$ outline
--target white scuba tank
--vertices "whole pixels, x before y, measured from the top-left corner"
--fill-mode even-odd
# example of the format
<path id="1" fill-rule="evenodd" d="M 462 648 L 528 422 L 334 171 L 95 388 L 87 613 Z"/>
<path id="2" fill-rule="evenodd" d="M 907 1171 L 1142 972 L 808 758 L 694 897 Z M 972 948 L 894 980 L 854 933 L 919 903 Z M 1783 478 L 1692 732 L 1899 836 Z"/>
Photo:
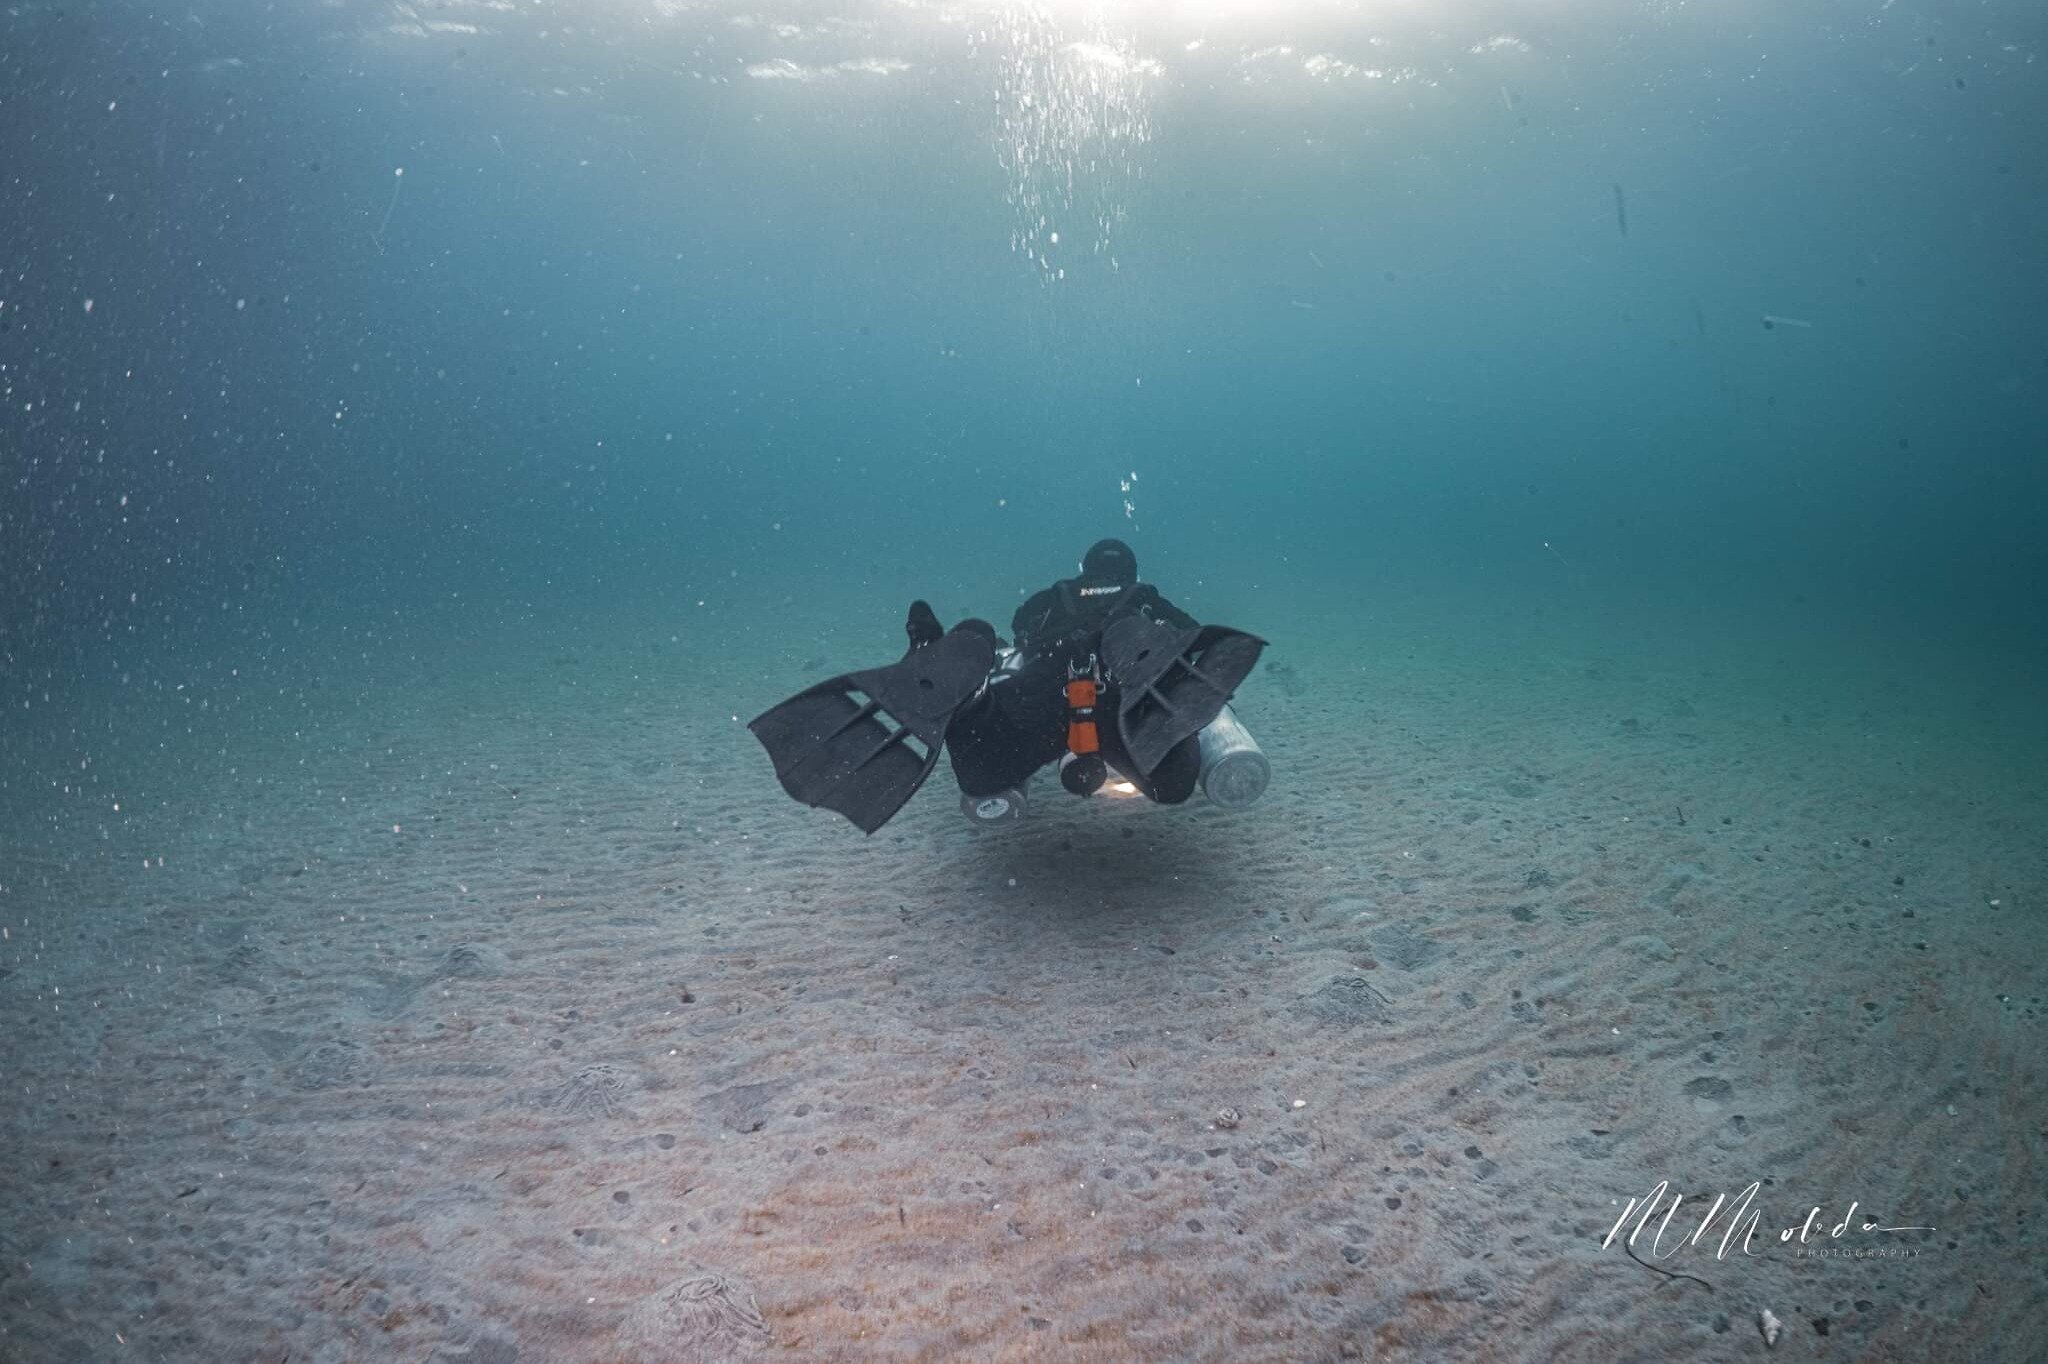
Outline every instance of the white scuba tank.
<path id="1" fill-rule="evenodd" d="M 1271 765 L 1256 741 L 1236 717 L 1232 708 L 1226 704 L 1219 715 L 1199 732 L 1201 760 L 1200 783 L 1210 802 L 1229 811 L 1244 809 L 1260 800 L 1271 780 Z"/>

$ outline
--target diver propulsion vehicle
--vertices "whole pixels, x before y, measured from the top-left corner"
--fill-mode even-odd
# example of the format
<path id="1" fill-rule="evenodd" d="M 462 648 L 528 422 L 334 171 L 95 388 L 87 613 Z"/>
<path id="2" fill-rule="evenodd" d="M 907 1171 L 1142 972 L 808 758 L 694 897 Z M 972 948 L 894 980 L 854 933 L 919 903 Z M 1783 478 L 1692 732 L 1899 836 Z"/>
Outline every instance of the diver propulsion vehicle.
<path id="1" fill-rule="evenodd" d="M 919 624 L 937 625 L 922 602 L 912 606 L 912 650 L 895 665 L 841 675 L 804 689 L 748 724 L 769 755 L 785 792 L 805 805 L 834 809 L 870 835 L 891 819 L 930 776 L 956 718 L 1004 673 L 1018 670 L 1015 656 L 999 658 L 994 630 L 981 621 L 966 621 L 937 637 L 919 637 Z M 1153 794 L 1150 779 L 1185 740 L 1197 740 L 1201 783 L 1213 804 L 1239 809 L 1256 801 L 1270 779 L 1270 766 L 1227 703 L 1262 654 L 1266 641 L 1226 626 L 1168 626 L 1134 614 L 1108 623 L 1084 673 L 1069 669 L 1066 685 L 1067 742 L 1060 758 L 1062 786 L 1077 794 L 1090 795 L 1108 781 L 1111 755 L 1133 790 Z M 1022 817 L 1025 801 L 1021 787 L 963 802 L 962 809 L 976 823 L 999 823 Z M 1103 728 L 1109 727 L 1116 742 L 1105 752 Z"/>

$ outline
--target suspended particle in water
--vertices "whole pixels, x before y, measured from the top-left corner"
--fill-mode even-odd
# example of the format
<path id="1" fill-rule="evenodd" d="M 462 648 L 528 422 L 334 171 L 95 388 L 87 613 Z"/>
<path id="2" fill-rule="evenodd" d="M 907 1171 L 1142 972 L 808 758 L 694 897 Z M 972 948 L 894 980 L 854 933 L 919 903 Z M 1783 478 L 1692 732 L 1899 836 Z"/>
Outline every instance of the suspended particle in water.
<path id="1" fill-rule="evenodd" d="M 392 217 L 402 188 L 404 167 L 397 167 L 394 171 L 394 192 L 387 206 L 387 210 L 374 237 L 380 241 Z"/>

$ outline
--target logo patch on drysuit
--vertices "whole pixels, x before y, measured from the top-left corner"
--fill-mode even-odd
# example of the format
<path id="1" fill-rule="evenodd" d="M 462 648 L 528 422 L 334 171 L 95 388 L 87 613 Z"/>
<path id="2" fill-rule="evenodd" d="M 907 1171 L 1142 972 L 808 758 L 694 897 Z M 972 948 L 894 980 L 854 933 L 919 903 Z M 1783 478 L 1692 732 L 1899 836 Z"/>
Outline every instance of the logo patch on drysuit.
<path id="1" fill-rule="evenodd" d="M 1082 587 L 1078 589 L 1078 595 L 1083 598 L 1116 594 L 1124 590 L 1121 585 L 1112 585 L 1096 587 Z"/>

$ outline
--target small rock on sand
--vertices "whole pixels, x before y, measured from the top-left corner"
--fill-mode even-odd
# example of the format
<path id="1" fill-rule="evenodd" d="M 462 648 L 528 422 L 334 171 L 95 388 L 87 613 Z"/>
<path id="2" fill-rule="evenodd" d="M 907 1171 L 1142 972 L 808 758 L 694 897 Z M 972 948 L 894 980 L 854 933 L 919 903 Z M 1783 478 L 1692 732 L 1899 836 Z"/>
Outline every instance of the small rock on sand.
<path id="1" fill-rule="evenodd" d="M 1677 953 L 1666 941 L 1659 937 L 1645 934 L 1632 936 L 1624 940 L 1620 945 L 1634 955 L 1646 960 L 1664 962 L 1675 961 Z"/>

